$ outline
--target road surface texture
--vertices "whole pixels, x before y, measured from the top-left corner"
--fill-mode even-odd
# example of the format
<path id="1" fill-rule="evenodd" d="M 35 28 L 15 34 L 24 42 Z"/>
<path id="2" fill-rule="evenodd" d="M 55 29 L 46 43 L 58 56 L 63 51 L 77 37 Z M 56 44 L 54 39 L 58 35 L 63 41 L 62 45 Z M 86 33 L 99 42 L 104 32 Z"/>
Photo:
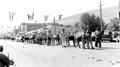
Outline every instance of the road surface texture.
<path id="1" fill-rule="evenodd" d="M 35 44 L 19 43 L 15 42 L 6 40 L 0 40 L 0 45 L 3 45 L 4 47 L 4 52 L 7 56 L 9 53 L 9 57 L 14 60 L 16 65 L 15 67 L 120 67 L 120 43 L 103 43 L 102 42 L 103 46 L 102 48 L 90 49 L 83 49 L 71 47 L 64 48 L 60 46 L 53 46 L 39 45 Z"/>

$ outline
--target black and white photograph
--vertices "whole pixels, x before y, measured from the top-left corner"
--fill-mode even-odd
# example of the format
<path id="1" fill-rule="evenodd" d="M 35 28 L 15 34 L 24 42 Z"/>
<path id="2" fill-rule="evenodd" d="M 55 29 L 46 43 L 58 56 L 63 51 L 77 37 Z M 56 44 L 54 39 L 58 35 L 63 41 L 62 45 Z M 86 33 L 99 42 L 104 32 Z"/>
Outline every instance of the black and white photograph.
<path id="1" fill-rule="evenodd" d="M 120 67 L 120 0 L 0 0 L 0 67 Z"/>

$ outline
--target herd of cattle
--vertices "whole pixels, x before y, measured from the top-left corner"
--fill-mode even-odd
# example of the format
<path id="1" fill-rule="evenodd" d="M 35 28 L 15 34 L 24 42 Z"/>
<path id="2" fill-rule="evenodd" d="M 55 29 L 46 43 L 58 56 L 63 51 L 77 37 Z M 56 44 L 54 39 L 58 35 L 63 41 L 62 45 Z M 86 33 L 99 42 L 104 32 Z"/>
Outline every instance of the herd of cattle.
<path id="1" fill-rule="evenodd" d="M 66 44 L 64 45 L 69 46 L 70 45 L 70 41 L 73 41 L 74 46 L 76 46 L 76 43 L 80 41 L 81 41 L 81 35 L 78 36 L 77 33 L 79 32 L 75 32 L 71 33 L 67 32 L 61 33 L 59 32 L 55 34 L 52 34 L 50 31 L 46 33 L 42 33 L 30 35 L 23 35 L 16 37 L 15 41 L 16 40 L 18 42 L 22 42 L 33 43 L 42 45 L 46 45 L 50 46 L 55 45 L 61 45 Z"/>
<path id="2" fill-rule="evenodd" d="M 21 42 L 33 43 L 43 45 L 53 46 L 56 45 L 62 45 L 64 47 L 72 46 L 70 45 L 70 41 L 74 42 L 73 43 L 73 46 L 76 47 L 82 48 L 86 48 L 85 45 L 86 45 L 89 50 L 91 46 L 91 49 L 94 49 L 92 42 L 94 39 L 95 41 L 95 47 L 101 47 L 101 42 L 104 38 L 108 38 L 108 37 L 110 38 L 106 40 L 112 40 L 113 42 L 112 33 L 113 32 L 109 32 L 109 35 L 106 36 L 104 32 L 105 31 L 102 31 L 96 30 L 93 35 L 92 32 L 88 30 L 87 30 L 83 32 L 79 32 L 77 31 L 72 33 L 68 32 L 67 32 L 64 30 L 55 34 L 52 34 L 51 31 L 46 32 L 42 32 L 38 34 L 25 35 L 24 33 L 24 35 L 20 35 L 18 36 L 14 39 L 13 40 Z M 9 57 L 8 57 L 2 53 L 3 51 L 3 46 L 0 46 L 0 56 L 2 60 L 1 62 L 0 60 L 0 67 L 5 67 L 3 66 L 8 67 L 11 65 L 14 65 L 14 61 L 9 59 Z M 119 35 L 115 37 L 119 39 L 120 39 L 120 34 L 116 34 Z M 79 43 L 82 42 L 82 44 Z M 93 38 L 94 37 L 96 38 Z"/>
<path id="3" fill-rule="evenodd" d="M 76 47 L 81 47 L 81 45 L 82 45 L 86 42 L 88 41 L 85 41 L 89 39 L 87 37 L 89 36 L 85 36 L 84 33 L 85 32 L 79 32 L 77 31 L 72 33 L 63 31 L 59 32 L 55 34 L 52 34 L 51 31 L 49 31 L 45 33 L 46 32 L 43 32 L 38 34 L 26 35 L 22 35 L 15 38 L 15 41 L 31 43 L 43 45 L 53 46 L 54 45 L 61 45 L 67 47 L 65 46 L 70 46 L 70 42 L 72 41 L 73 42 L 73 46 Z M 93 35 L 95 34 L 91 35 L 92 40 L 96 41 L 95 40 L 95 35 Z M 80 44 L 81 41 L 83 44 Z"/>

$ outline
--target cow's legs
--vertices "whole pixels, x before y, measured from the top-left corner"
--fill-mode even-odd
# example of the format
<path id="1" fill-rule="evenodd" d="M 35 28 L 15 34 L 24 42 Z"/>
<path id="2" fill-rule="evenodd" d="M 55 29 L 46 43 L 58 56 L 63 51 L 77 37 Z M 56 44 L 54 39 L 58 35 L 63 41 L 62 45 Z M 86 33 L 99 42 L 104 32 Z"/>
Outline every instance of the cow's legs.
<path id="1" fill-rule="evenodd" d="M 83 43 L 82 48 L 85 49 L 85 45 L 86 43 L 85 39 L 82 39 L 82 45 Z"/>
<path id="2" fill-rule="evenodd" d="M 91 36 L 89 40 L 91 48 L 94 49 L 92 41 L 92 40 Z"/>

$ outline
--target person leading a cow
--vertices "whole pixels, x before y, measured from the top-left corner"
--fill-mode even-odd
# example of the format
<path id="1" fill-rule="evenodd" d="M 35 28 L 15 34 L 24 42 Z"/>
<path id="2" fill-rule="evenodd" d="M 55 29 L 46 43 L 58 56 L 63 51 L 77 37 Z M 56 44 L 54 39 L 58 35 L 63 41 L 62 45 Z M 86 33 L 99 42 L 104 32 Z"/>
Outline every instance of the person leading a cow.
<path id="1" fill-rule="evenodd" d="M 97 29 L 95 32 L 95 37 L 96 35 L 95 40 L 95 47 L 97 47 L 101 48 L 102 44 L 101 46 L 102 36 L 104 33 L 104 31 L 100 31 L 100 29 Z"/>

